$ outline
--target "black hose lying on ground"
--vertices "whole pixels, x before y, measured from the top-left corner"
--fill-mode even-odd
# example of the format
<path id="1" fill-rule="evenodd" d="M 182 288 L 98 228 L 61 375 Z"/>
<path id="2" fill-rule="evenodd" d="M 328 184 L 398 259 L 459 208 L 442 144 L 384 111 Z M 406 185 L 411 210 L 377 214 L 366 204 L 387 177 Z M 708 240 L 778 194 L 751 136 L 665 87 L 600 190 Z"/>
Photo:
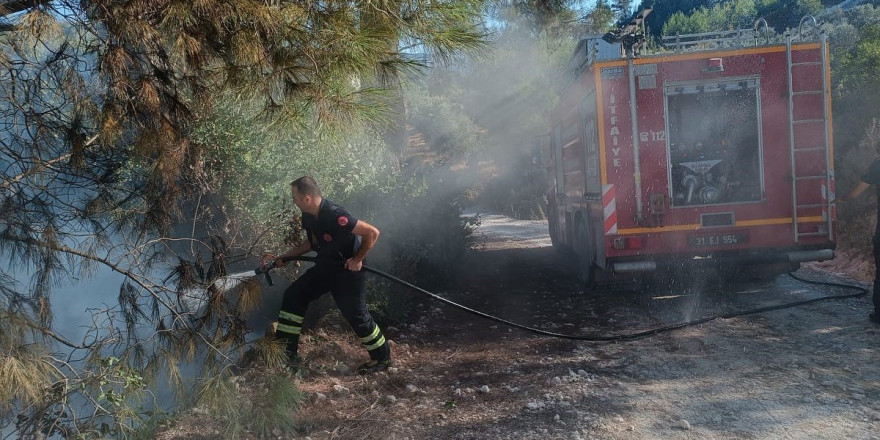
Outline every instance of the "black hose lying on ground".
<path id="1" fill-rule="evenodd" d="M 809 284 L 855 289 L 859 291 L 853 294 L 824 296 L 800 301 L 711 316 L 698 319 L 629 334 L 609 335 L 568 335 L 539 329 L 514 322 L 473 309 L 457 303 L 379 270 L 363 265 L 362 270 L 375 274 L 428 296 L 433 299 L 463 311 L 516 328 L 537 334 L 571 340 L 594 342 L 609 342 L 634 340 L 658 334 L 701 324 L 718 319 L 727 319 L 795 307 L 820 301 L 853 298 L 865 295 L 869 289 L 858 286 L 847 284 L 806 280 L 791 273 L 787 274 L 794 279 Z M 287 261 L 296 261 L 315 262 L 315 257 L 297 256 L 284 259 Z M 274 266 L 255 270 L 257 275 L 262 274 L 267 274 Z"/>

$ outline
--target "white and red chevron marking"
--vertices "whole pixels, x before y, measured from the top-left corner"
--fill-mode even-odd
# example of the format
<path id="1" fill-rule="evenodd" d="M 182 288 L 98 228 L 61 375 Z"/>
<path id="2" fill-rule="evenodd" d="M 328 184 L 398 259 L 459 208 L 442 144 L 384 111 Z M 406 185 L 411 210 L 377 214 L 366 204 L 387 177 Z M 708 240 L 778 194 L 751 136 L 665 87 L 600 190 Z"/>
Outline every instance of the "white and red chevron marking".
<path id="1" fill-rule="evenodd" d="M 602 195 L 604 218 L 604 231 L 605 235 L 616 235 L 618 230 L 616 203 L 616 189 L 614 184 L 605 184 L 602 189 Z"/>
<path id="2" fill-rule="evenodd" d="M 829 199 L 832 201 L 831 208 L 831 217 L 833 221 L 837 218 L 836 205 L 835 180 L 832 176 L 829 186 L 825 184 L 830 182 L 824 179 L 821 182 L 821 190 L 822 198 L 821 202 L 822 206 L 822 217 L 823 221 L 827 221 L 827 203 Z"/>

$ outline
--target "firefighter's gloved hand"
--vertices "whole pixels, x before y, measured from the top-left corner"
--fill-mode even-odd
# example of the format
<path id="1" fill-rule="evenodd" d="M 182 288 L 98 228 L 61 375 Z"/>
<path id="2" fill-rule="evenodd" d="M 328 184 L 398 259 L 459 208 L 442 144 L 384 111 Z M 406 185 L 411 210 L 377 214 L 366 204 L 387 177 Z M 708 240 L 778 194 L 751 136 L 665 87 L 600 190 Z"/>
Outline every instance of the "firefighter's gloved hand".
<path id="1" fill-rule="evenodd" d="M 261 263 L 261 269 L 270 269 L 274 267 L 284 267 L 287 263 L 280 257 L 276 257 L 275 255 L 267 253 L 268 254 L 264 254 Z"/>

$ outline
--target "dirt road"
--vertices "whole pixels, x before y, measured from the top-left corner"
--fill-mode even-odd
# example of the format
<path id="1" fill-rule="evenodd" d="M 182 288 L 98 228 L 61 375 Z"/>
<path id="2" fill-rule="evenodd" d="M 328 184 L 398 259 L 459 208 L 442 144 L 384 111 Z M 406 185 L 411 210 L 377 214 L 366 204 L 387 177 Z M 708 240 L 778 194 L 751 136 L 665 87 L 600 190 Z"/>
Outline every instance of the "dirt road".
<path id="1" fill-rule="evenodd" d="M 297 438 L 329 439 L 878 439 L 880 426 L 880 327 L 867 322 L 868 298 L 828 301 L 751 316 L 725 319 L 633 341 L 612 343 L 589 343 L 539 336 L 487 321 L 426 299 L 414 297 L 420 305 L 412 324 L 389 329 L 397 366 L 390 372 L 363 379 L 350 372 L 362 355 L 348 330 L 329 317 L 302 342 L 314 374 L 298 384 L 311 397 L 298 416 L 301 424 Z M 849 290 L 803 284 L 788 277 L 721 285 L 708 273 L 644 286 L 626 282 L 585 293 L 574 279 L 569 258 L 549 247 L 545 224 L 484 215 L 477 238 L 454 288 L 442 294 L 450 299 L 507 319 L 552 331 L 576 335 L 630 333 L 706 316 L 826 295 L 849 294 Z M 803 277 L 832 280 L 829 274 L 801 269 Z"/>
<path id="2" fill-rule="evenodd" d="M 334 373 L 302 383 L 317 397 L 301 416 L 310 421 L 303 435 L 311 438 L 516 439 L 697 439 L 871 439 L 880 436 L 880 328 L 867 322 L 868 300 L 864 298 L 830 301 L 758 315 L 722 320 L 635 341 L 604 344 L 579 342 L 535 336 L 424 300 L 417 323 L 392 331 L 399 368 L 389 375 L 366 380 Z M 709 275 L 646 286 L 623 284 L 585 293 L 573 278 L 568 258 L 550 248 L 544 224 L 484 215 L 475 246 L 455 289 L 445 293 L 448 298 L 511 320 L 557 332 L 574 334 L 627 333 L 720 313 L 852 291 L 804 284 L 785 276 L 768 281 L 720 285 Z M 802 269 L 802 276 L 829 280 L 828 274 Z M 333 392 L 333 383 L 352 390 L 344 396 Z"/>

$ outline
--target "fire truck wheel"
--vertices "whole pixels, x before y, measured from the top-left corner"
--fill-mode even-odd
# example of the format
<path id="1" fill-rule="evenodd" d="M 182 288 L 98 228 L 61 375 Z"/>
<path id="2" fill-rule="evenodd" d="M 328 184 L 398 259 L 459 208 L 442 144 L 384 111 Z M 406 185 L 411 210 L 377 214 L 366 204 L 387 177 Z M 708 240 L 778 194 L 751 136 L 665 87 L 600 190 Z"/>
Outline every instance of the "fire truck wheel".
<path id="1" fill-rule="evenodd" d="M 579 279 L 586 288 L 590 289 L 596 287 L 596 269 L 594 253 L 588 231 L 587 222 L 580 218 L 576 224 L 575 241 L 575 252 L 577 256 L 577 263 Z"/>
<path id="2" fill-rule="evenodd" d="M 559 249 L 559 242 L 557 236 L 557 226 L 555 221 L 552 215 L 548 219 L 548 230 L 551 242 L 551 245 L 555 248 Z M 551 214 L 554 212 L 550 210 Z"/>

